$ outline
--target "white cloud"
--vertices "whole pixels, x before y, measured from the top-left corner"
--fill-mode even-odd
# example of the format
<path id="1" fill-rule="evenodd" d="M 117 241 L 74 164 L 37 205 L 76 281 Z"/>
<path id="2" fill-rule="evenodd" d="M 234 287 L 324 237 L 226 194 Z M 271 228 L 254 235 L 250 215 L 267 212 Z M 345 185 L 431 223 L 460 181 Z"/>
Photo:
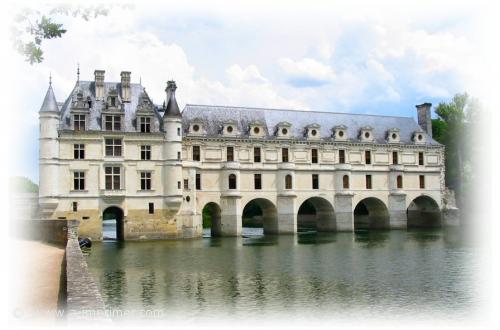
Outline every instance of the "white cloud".
<path id="1" fill-rule="evenodd" d="M 289 58 L 282 58 L 277 61 L 279 65 L 287 77 L 289 83 L 297 87 L 303 87 L 320 86 L 332 81 L 335 77 L 333 70 L 330 66 L 322 63 L 311 58 L 306 58 L 296 61 Z"/>
<path id="2" fill-rule="evenodd" d="M 256 65 L 249 65 L 248 67 L 244 68 L 237 64 L 235 64 L 226 69 L 226 73 L 229 79 L 233 84 L 242 83 L 264 83 L 268 81 L 267 79 L 262 76 L 258 69 Z"/>

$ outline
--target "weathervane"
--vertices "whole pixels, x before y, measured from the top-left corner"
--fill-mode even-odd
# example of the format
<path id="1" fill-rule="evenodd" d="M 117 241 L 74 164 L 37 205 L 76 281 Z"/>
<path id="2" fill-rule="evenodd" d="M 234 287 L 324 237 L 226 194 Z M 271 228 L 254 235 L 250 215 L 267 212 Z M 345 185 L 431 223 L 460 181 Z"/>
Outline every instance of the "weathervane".
<path id="1" fill-rule="evenodd" d="M 52 83 L 52 80 L 51 71 L 49 73 L 49 85 L 53 84 Z"/>

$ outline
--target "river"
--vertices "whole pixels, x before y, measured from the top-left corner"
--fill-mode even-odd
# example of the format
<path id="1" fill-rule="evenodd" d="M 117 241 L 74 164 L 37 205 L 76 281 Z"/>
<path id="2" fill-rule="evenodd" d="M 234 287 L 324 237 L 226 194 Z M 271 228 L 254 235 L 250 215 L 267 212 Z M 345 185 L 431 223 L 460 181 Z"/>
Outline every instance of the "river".
<path id="1" fill-rule="evenodd" d="M 159 318 L 196 319 L 239 318 L 307 317 L 321 318 L 350 317 L 437 317 L 454 318 L 466 315 L 477 305 L 476 282 L 478 251 L 467 242 L 462 231 L 455 228 L 445 230 L 379 231 L 352 233 L 302 233 L 295 236 L 263 236 L 260 229 L 246 229 L 242 238 L 215 238 L 205 237 L 201 239 L 172 241 L 125 242 L 109 241 L 94 243 L 87 259 L 90 270 L 97 280 L 106 306 L 112 310 L 154 311 Z M 147 318 L 152 315 L 137 314 L 130 317 Z M 119 313 L 115 318 L 125 317 Z"/>

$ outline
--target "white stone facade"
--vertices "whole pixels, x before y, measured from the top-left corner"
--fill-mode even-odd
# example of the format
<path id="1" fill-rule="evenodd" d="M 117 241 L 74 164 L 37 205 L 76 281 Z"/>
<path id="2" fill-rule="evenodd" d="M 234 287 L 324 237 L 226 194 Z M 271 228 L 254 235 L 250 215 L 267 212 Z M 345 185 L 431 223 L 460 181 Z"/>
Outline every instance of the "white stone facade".
<path id="1" fill-rule="evenodd" d="M 81 220 L 80 235 L 101 239 L 104 210 L 112 210 L 119 219 L 122 239 L 155 239 L 200 237 L 202 233 L 202 213 L 207 204 L 211 215 L 213 235 L 234 236 L 241 235 L 245 207 L 251 202 L 261 208 L 264 232 L 271 234 L 294 234 L 303 219 L 315 222 L 317 231 L 351 231 L 364 228 L 384 228 L 401 229 L 411 225 L 439 225 L 442 203 L 444 163 L 444 147 L 433 140 L 428 128 L 430 103 L 418 106 L 420 126 L 411 118 L 341 114 L 322 112 L 201 106 L 189 105 L 180 113 L 175 98 L 175 83 L 169 82 L 165 104 L 161 107 L 153 105 L 142 86 L 130 83 L 130 72 L 122 72 L 120 83 L 104 83 L 104 71 L 96 70 L 94 82 L 78 82 L 64 104 L 58 106 L 50 86 L 40 112 L 40 205 L 45 217 Z M 315 210 L 305 215 L 300 210 L 305 201 Z"/>

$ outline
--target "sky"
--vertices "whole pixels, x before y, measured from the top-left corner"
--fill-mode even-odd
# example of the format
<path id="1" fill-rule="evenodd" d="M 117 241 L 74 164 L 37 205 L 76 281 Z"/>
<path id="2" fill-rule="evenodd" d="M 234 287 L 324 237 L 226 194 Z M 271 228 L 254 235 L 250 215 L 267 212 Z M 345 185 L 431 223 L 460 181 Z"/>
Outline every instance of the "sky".
<path id="1" fill-rule="evenodd" d="M 132 83 L 141 81 L 156 104 L 164 102 L 166 81 L 172 79 L 177 82 L 177 99 L 181 108 L 186 104 L 228 105 L 375 114 L 416 117 L 415 105 L 425 102 L 437 103 L 450 101 L 454 94 L 466 91 L 478 98 L 486 94 L 480 75 L 487 71 L 491 56 L 485 32 L 490 17 L 486 2 L 421 1 L 417 2 L 367 1 L 282 1 L 266 2 L 256 1 L 240 1 L 238 6 L 226 1 L 194 2 L 111 2 L 109 14 L 85 21 L 81 18 L 61 15 L 53 16 L 54 21 L 62 23 L 67 31 L 62 38 L 43 41 L 44 61 L 40 64 L 30 65 L 8 45 L 3 48 L 9 59 L 6 70 L 10 107 L 15 114 L 9 121 L 13 127 L 9 136 L 13 150 L 9 174 L 22 175 L 38 182 L 38 112 L 48 87 L 49 75 L 58 101 L 65 101 L 75 84 L 79 63 L 81 80 L 93 80 L 94 69 L 106 70 L 105 81 L 119 81 L 121 70 L 132 72 Z M 42 6 L 34 2 L 12 2 L 9 6 L 9 17 L 26 7 L 48 11 L 54 4 L 50 2 Z"/>

